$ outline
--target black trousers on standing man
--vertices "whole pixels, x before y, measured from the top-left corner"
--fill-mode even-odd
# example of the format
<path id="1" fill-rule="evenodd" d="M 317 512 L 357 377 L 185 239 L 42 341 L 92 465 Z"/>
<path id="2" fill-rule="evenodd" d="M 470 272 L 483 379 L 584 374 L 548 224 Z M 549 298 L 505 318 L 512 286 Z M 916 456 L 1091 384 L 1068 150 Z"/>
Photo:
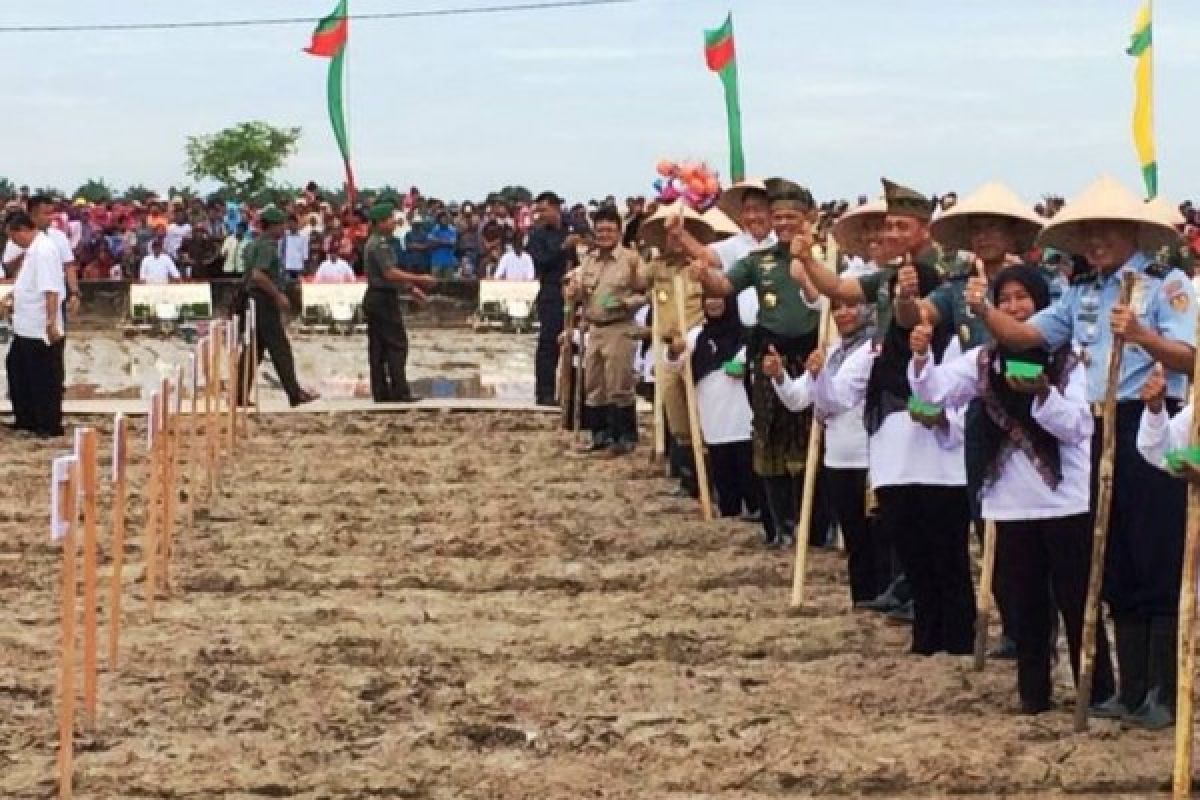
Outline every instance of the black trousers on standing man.
<path id="1" fill-rule="evenodd" d="M 397 290 L 376 288 L 369 288 L 365 294 L 363 306 L 367 322 L 368 352 L 372 397 L 375 402 L 399 402 L 411 396 L 406 376 L 406 365 L 409 344 L 403 316 L 401 295 Z"/>
<path id="2" fill-rule="evenodd" d="M 14 336 L 6 362 L 9 380 L 10 399 L 13 410 L 15 428 L 44 436 L 59 436 L 63 435 L 62 418 L 63 383 L 60 367 L 61 363 L 59 346 L 48 345 L 40 339 Z"/>
<path id="3" fill-rule="evenodd" d="M 275 367 L 279 380 L 285 391 L 291 405 L 297 405 L 303 393 L 296 376 L 293 355 L 279 308 L 270 296 L 252 291 L 249 296 L 255 301 L 256 325 L 256 343 L 257 363 L 261 363 L 264 352 L 268 352 Z M 245 388 L 242 381 L 238 380 L 239 405 L 245 405 L 248 399 L 244 396 Z M 239 329 L 245 331 L 247 313 L 243 309 Z M 239 365 L 239 375 L 245 374 L 245 365 L 243 360 Z M 243 352 L 242 359 L 248 358 L 249 353 Z"/>
<path id="4" fill-rule="evenodd" d="M 537 311 L 540 327 L 535 359 L 535 374 L 536 400 L 538 404 L 555 405 L 556 374 L 559 357 L 559 339 L 564 327 L 564 303 L 561 286 L 557 284 L 543 283 L 537 298 Z"/>

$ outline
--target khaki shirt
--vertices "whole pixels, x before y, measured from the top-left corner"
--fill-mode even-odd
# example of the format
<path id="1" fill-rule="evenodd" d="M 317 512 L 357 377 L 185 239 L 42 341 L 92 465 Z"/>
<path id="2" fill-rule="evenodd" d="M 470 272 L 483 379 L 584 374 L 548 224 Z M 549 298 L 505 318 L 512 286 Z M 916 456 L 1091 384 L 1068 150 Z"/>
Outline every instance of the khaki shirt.
<path id="1" fill-rule="evenodd" d="M 594 250 L 584 256 L 580 267 L 578 280 L 584 291 L 583 299 L 586 304 L 584 311 L 585 318 L 591 323 L 604 325 L 624 321 L 631 321 L 634 313 L 645 301 L 644 291 L 647 283 L 645 266 L 636 252 L 619 246 L 606 256 Z"/>
<path id="2" fill-rule="evenodd" d="M 672 264 L 660 259 L 649 264 L 647 280 L 650 285 L 656 305 L 654 310 L 657 320 L 659 337 L 667 339 L 686 335 L 687 331 L 703 323 L 704 319 L 703 298 L 703 287 L 689 280 L 686 274 L 687 264 Z M 684 330 L 680 330 L 675 292 L 675 275 L 684 275 L 684 281 L 686 286 Z"/>

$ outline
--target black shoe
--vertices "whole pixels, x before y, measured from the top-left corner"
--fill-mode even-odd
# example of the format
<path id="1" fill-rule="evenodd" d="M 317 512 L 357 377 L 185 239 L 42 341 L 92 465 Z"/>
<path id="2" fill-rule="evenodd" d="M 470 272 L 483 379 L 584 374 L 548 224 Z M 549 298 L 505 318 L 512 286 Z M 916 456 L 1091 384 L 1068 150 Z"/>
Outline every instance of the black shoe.
<path id="1" fill-rule="evenodd" d="M 1016 642 L 1006 635 L 1002 635 L 1000 640 L 995 647 L 988 651 L 987 655 L 989 659 L 1002 660 L 1015 660 L 1017 656 Z"/>
<path id="2" fill-rule="evenodd" d="M 886 621 L 888 624 L 901 625 L 911 625 L 915 618 L 915 611 L 913 602 L 910 600 L 886 613 Z"/>
<path id="3" fill-rule="evenodd" d="M 417 403 L 421 401 L 421 397 L 410 392 L 397 397 L 393 402 L 408 404 Z"/>
<path id="4" fill-rule="evenodd" d="M 887 613 L 901 606 L 906 601 L 901 595 L 901 582 L 905 579 L 901 576 L 895 579 L 883 592 L 873 599 L 862 604 L 862 608 L 883 613 Z"/>
<path id="5" fill-rule="evenodd" d="M 295 407 L 313 402 L 320 398 L 319 394 L 313 393 L 303 390 L 298 394 L 288 400 L 291 407 Z"/>
<path id="6" fill-rule="evenodd" d="M 559 408 L 560 404 L 553 398 L 548 398 L 543 397 L 535 399 L 535 405 L 542 407 L 550 407 Z"/>
<path id="7" fill-rule="evenodd" d="M 1176 698 L 1177 642 L 1177 617 L 1152 617 L 1149 624 L 1147 659 L 1147 673 L 1150 686 L 1143 701 L 1138 708 L 1124 718 L 1126 722 L 1153 731 L 1165 729 L 1173 724 Z"/>
<path id="8" fill-rule="evenodd" d="M 1130 711 L 1121 703 L 1117 695 L 1115 694 L 1109 699 L 1099 703 L 1094 703 L 1089 706 L 1089 716 L 1098 719 L 1122 719 L 1129 715 Z"/>

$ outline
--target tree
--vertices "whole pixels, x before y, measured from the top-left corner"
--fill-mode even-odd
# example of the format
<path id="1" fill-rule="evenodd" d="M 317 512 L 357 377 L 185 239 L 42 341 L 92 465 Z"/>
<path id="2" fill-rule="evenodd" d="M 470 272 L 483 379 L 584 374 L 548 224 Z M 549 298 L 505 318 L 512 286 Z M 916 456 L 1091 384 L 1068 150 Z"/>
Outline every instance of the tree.
<path id="1" fill-rule="evenodd" d="M 247 201 L 256 207 L 261 208 L 271 204 L 281 209 L 285 208 L 291 200 L 295 199 L 299 193 L 294 187 L 266 187 L 247 196 L 243 195 L 240 199 Z"/>
<path id="2" fill-rule="evenodd" d="M 60 189 L 48 186 L 35 188 L 31 193 L 31 196 L 43 196 L 56 199 L 60 199 L 64 197 L 64 193 Z"/>
<path id="3" fill-rule="evenodd" d="M 194 188 L 189 186 L 177 187 L 172 185 L 168 190 L 167 195 L 168 199 L 173 199 L 177 198 L 182 201 L 185 206 L 190 206 L 191 202 L 199 196 Z"/>
<path id="4" fill-rule="evenodd" d="M 280 168 L 296 150 L 301 131 L 300 127 L 276 128 L 263 121 L 252 121 L 205 136 L 188 137 L 186 149 L 189 175 L 198 180 L 212 179 L 233 190 L 239 198 L 248 198 L 269 186 L 271 175 Z"/>
<path id="5" fill-rule="evenodd" d="M 91 203 L 97 204 L 110 202 L 113 198 L 113 190 L 106 184 L 102 178 L 94 178 L 89 180 L 75 191 L 72 196 L 76 198 L 82 198 Z"/>
<path id="6" fill-rule="evenodd" d="M 122 199 L 128 202 L 146 203 L 156 198 L 157 193 L 141 184 L 129 186 L 122 194 Z"/>

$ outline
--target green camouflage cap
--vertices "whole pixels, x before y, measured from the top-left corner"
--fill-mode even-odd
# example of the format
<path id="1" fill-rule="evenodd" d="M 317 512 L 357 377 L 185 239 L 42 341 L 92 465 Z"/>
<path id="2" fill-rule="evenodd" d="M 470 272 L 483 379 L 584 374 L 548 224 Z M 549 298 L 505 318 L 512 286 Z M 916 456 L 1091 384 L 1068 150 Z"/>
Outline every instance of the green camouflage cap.
<path id="1" fill-rule="evenodd" d="M 368 217 L 371 222 L 380 222 L 391 218 L 395 211 L 395 206 L 391 203 L 378 203 L 371 207 L 368 213 Z"/>
<path id="2" fill-rule="evenodd" d="M 932 203 L 928 198 L 914 190 L 891 181 L 886 178 L 881 178 L 883 185 L 888 214 L 913 217 L 927 223 L 932 219 Z"/>

